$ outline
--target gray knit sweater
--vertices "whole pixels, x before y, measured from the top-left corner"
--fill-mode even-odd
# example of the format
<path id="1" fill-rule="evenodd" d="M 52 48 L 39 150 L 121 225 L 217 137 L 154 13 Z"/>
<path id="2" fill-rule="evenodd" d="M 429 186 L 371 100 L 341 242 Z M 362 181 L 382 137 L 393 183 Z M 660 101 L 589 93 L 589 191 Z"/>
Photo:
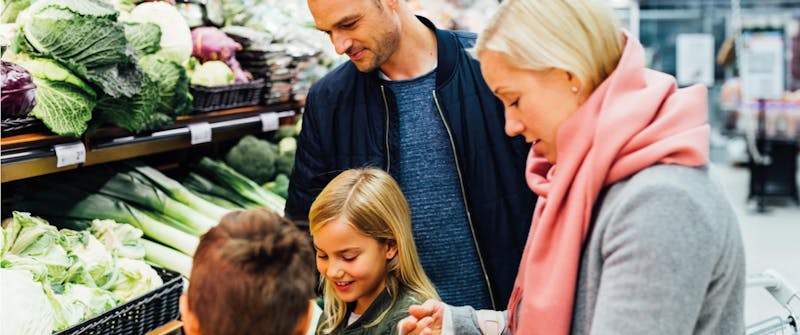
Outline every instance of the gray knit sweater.
<path id="1" fill-rule="evenodd" d="M 657 165 L 641 171 L 629 178 L 612 185 L 603 200 L 583 252 L 573 313 L 572 335 L 649 334 L 688 334 L 718 335 L 744 334 L 745 257 L 737 219 L 725 196 L 711 179 L 706 168 L 690 168 L 672 165 Z M 470 307 L 451 308 L 456 334 L 480 334 L 475 313 Z"/>

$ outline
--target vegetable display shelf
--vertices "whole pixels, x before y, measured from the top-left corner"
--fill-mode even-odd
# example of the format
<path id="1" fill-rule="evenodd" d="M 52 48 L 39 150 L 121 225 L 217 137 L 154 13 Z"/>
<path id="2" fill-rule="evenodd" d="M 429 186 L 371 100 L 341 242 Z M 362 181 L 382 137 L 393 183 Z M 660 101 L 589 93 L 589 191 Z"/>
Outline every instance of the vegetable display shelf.
<path id="1" fill-rule="evenodd" d="M 158 153 L 184 149 L 205 143 L 236 139 L 248 134 L 254 134 L 277 129 L 281 119 L 293 116 L 301 111 L 302 105 L 297 102 L 265 106 L 252 106 L 179 117 L 174 124 L 164 129 L 146 135 L 134 135 L 120 128 L 100 128 L 92 135 L 81 139 L 37 133 L 17 135 L 0 139 L 0 180 L 6 182 L 74 169 L 79 167 L 101 164 Z"/>

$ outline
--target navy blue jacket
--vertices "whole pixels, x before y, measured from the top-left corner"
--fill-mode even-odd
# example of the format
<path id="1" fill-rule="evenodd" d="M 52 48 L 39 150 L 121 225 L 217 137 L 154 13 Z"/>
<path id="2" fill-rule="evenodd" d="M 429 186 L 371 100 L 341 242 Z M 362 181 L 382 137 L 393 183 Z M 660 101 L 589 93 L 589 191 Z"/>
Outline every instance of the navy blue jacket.
<path id="1" fill-rule="evenodd" d="M 527 236 L 536 199 L 524 180 L 524 164 L 530 147 L 521 137 L 509 138 L 504 134 L 503 104 L 496 98 L 483 80 L 478 62 L 465 50 L 472 47 L 476 39 L 476 34 L 436 29 L 429 20 L 419 17 L 424 24 L 435 31 L 438 45 L 438 56 L 435 93 L 431 91 L 456 153 L 457 167 L 466 201 L 467 213 L 492 293 L 494 308 L 504 309 L 512 289 Z M 348 60 L 313 85 L 307 98 L 286 207 L 287 217 L 307 221 L 311 203 L 332 178 L 346 169 L 369 166 L 380 168 L 399 178 L 392 165 L 399 146 L 397 105 L 390 90 L 383 87 L 377 71 L 362 73 Z"/>

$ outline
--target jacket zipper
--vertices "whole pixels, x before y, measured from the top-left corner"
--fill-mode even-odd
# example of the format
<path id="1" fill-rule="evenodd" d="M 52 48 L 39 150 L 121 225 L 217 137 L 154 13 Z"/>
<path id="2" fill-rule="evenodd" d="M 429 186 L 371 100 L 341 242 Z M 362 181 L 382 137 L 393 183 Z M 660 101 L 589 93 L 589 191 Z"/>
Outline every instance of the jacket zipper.
<path id="1" fill-rule="evenodd" d="M 386 117 L 385 142 L 386 150 L 386 173 L 390 173 L 391 162 L 389 142 L 389 111 L 387 99 L 386 97 L 384 85 L 380 85 L 381 89 L 382 95 L 384 102 Z"/>
<path id="2" fill-rule="evenodd" d="M 444 116 L 437 97 L 435 89 L 433 92 L 433 96 L 437 110 L 444 126 L 448 134 L 455 161 L 461 189 L 462 199 L 464 204 L 473 242 L 476 248 L 477 253 L 483 273 L 493 309 L 497 310 L 495 300 L 483 257 L 477 240 L 466 197 L 462 174 L 456 149 L 451 129 Z"/>

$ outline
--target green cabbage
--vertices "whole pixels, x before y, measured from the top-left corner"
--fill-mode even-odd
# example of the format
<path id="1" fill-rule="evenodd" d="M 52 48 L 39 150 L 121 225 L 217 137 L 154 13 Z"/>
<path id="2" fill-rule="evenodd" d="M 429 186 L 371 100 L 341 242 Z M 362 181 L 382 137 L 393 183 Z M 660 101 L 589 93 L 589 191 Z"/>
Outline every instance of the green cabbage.
<path id="1" fill-rule="evenodd" d="M 96 286 L 104 288 L 114 280 L 118 274 L 116 270 L 115 262 L 110 253 L 97 239 L 87 231 L 75 231 L 66 229 L 62 229 L 60 233 L 63 245 L 70 255 L 74 255 L 80 260 Z"/>
<path id="2" fill-rule="evenodd" d="M 193 106 L 192 104 L 193 100 L 192 96 L 189 92 L 189 78 L 184 67 L 166 57 L 159 55 L 148 55 L 140 58 L 139 64 L 145 73 L 152 78 L 158 87 L 159 96 L 157 112 L 169 115 L 186 115 L 191 113 Z"/>
<path id="3" fill-rule="evenodd" d="M 143 235 L 142 231 L 131 225 L 118 223 L 113 220 L 93 220 L 90 230 L 99 241 L 105 245 L 106 250 L 110 251 L 113 255 L 120 258 L 137 259 L 144 259 L 145 255 L 145 250 L 141 239 Z"/>
<path id="4" fill-rule="evenodd" d="M 215 86 L 222 86 L 234 83 L 235 76 L 230 67 L 221 61 L 208 61 L 196 67 L 191 78 L 191 84 L 210 87 Z"/>
<path id="5" fill-rule="evenodd" d="M 119 275 L 111 287 L 113 294 L 123 303 L 131 300 L 147 293 L 163 285 L 163 281 L 156 271 L 142 260 L 137 260 L 121 258 L 117 260 Z"/>
<path id="6" fill-rule="evenodd" d="M 16 270 L 23 270 L 28 272 L 33 275 L 33 280 L 39 282 L 47 282 L 48 278 L 48 270 L 46 265 L 39 261 L 29 257 L 23 257 L 12 254 L 7 254 L 0 262 L 0 268 Z"/>
<path id="7" fill-rule="evenodd" d="M 96 112 L 96 121 L 102 123 L 106 123 L 118 126 L 135 133 L 159 128 L 167 123 L 161 123 L 162 119 L 154 119 L 153 116 L 156 112 L 159 96 L 159 87 L 147 74 L 143 74 L 141 82 L 141 87 L 138 93 L 132 97 L 115 97 L 105 96 L 100 98 L 97 103 Z M 171 122 L 172 118 L 163 121 Z M 158 124 L 153 124 L 155 120 Z"/>
<path id="8" fill-rule="evenodd" d="M 43 121 L 50 130 L 59 135 L 69 135 L 78 137 L 84 133 L 92 116 L 92 110 L 95 106 L 96 93 L 82 80 L 54 61 L 46 58 L 35 58 L 27 60 L 19 60 L 18 63 L 30 72 L 37 87 L 36 92 L 37 103 L 30 114 Z"/>
<path id="9" fill-rule="evenodd" d="M 18 270 L 0 269 L 0 282 L 3 286 L 0 290 L 0 322 L 3 334 L 26 335 L 49 335 L 53 333 L 54 311 L 47 298 L 40 283 L 34 282 L 30 273 Z"/>
<path id="10" fill-rule="evenodd" d="M 122 24 L 116 21 L 118 13 L 108 4 L 95 0 L 38 0 L 28 9 L 30 16 L 24 20 L 21 31 L 25 40 L 20 42 L 23 50 L 32 55 L 54 59 L 84 79 L 101 88 L 104 93 L 113 97 L 132 97 L 140 91 L 142 77 L 141 70 L 136 66 L 135 51 L 128 44 Z"/>
<path id="11" fill-rule="evenodd" d="M 124 29 L 125 35 L 128 41 L 137 51 L 137 53 L 140 57 L 146 55 L 152 54 L 160 50 L 161 29 L 158 25 L 151 23 L 124 22 Z"/>

